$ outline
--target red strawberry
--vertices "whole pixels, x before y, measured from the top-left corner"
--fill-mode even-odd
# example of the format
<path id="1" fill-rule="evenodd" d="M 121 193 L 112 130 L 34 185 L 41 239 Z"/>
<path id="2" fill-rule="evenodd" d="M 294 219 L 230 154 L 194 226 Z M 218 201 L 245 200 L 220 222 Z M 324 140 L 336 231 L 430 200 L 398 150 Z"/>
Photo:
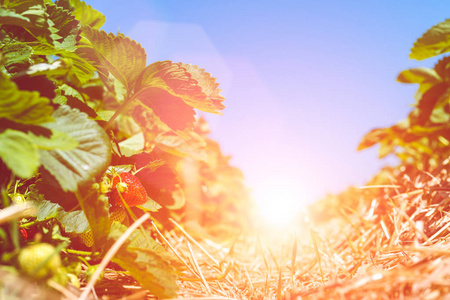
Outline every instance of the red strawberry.
<path id="1" fill-rule="evenodd" d="M 19 228 L 19 231 L 21 236 L 23 240 L 28 240 L 28 235 L 26 229 L 22 228 Z"/>
<path id="2" fill-rule="evenodd" d="M 126 172 L 123 172 L 113 178 L 112 189 L 112 193 L 111 198 L 119 205 L 124 206 L 121 196 L 130 207 L 144 204 L 147 200 L 147 192 L 138 178 L 130 173 Z"/>

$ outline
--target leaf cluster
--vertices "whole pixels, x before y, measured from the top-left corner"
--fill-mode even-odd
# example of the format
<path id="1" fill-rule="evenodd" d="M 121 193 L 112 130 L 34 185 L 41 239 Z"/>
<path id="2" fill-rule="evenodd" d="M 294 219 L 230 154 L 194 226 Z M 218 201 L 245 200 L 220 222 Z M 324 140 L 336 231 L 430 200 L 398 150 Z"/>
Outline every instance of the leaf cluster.
<path id="1" fill-rule="evenodd" d="M 244 216 L 248 202 L 241 172 L 229 165 L 229 158 L 223 155 L 218 144 L 207 137 L 206 121 L 195 117 L 197 111 L 220 114 L 224 107 L 216 79 L 203 69 L 189 64 L 161 61 L 148 64 L 145 50 L 135 41 L 121 34 L 106 33 L 101 28 L 106 19 L 102 14 L 81 0 L 0 0 L 0 165 L 2 200 L 1 209 L 16 203 L 18 195 L 37 210 L 31 218 L 15 220 L 12 224 L 0 224 L 0 248 L 6 255 L 0 261 L 7 264 L 14 264 L 14 257 L 27 242 L 19 238 L 19 228 L 28 229 L 37 224 L 40 232 L 48 232 L 47 243 L 59 244 L 58 240 L 71 241 L 71 248 L 84 247 L 80 243 L 80 235 L 91 232 L 99 259 L 126 229 L 127 223 L 119 224 L 111 219 L 115 204 L 109 199 L 112 178 L 121 172 L 133 172 L 144 186 L 149 197 L 144 205 L 127 209 L 127 215 L 132 220 L 145 213 L 150 213 L 153 220 L 165 229 L 169 216 L 181 221 L 188 221 L 188 207 L 200 207 L 202 227 L 224 221 L 229 229 L 220 232 L 235 232 L 249 221 Z M 143 286 L 159 297 L 176 297 L 176 273 L 164 248 L 149 237 L 150 225 L 146 224 L 125 243 L 113 260 L 124 269 L 129 271 Z M 190 198 L 190 184 L 195 184 L 200 192 L 200 198 Z M 197 167 L 190 173 L 187 161 L 193 162 Z M 145 243 L 136 244 L 136 238 L 146 236 Z M 196 182 L 188 180 L 195 175 Z"/>
<path id="2" fill-rule="evenodd" d="M 402 163 L 412 165 L 422 170 L 435 167 L 449 156 L 450 131 L 450 56 L 442 56 L 432 68 L 421 67 L 401 71 L 396 80 L 403 83 L 414 83 L 420 85 L 415 95 L 415 102 L 412 110 L 406 119 L 390 127 L 373 129 L 362 140 L 357 150 L 361 150 L 379 144 L 379 157 L 381 158 L 393 153 L 401 159 Z M 431 58 L 446 53 L 450 51 L 450 19 L 432 27 L 415 42 L 410 54 L 411 59 L 421 60 Z"/>

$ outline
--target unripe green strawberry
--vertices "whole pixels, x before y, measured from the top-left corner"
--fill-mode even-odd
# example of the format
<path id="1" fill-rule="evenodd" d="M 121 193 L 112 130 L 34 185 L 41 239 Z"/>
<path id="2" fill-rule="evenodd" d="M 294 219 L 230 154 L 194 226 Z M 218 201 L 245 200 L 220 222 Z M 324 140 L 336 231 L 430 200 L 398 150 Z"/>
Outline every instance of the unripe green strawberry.
<path id="1" fill-rule="evenodd" d="M 69 273 L 68 275 L 67 273 L 68 279 L 70 284 L 78 289 L 80 288 L 80 282 L 77 276 L 73 274 Z"/>
<path id="2" fill-rule="evenodd" d="M 21 250 L 18 257 L 18 261 L 21 269 L 25 274 L 33 277 L 37 279 L 42 279 L 56 274 L 58 270 L 61 266 L 61 259 L 59 253 L 55 253 L 55 249 L 52 245 L 45 243 L 39 243 L 27 247 Z M 48 259 L 48 261 L 38 269 L 39 266 Z"/>
<path id="3" fill-rule="evenodd" d="M 147 200 L 147 192 L 138 178 L 130 173 L 126 172 L 123 172 L 113 178 L 112 186 L 113 186 L 111 198 L 120 206 L 124 206 L 121 196 L 130 207 L 144 204 Z"/>

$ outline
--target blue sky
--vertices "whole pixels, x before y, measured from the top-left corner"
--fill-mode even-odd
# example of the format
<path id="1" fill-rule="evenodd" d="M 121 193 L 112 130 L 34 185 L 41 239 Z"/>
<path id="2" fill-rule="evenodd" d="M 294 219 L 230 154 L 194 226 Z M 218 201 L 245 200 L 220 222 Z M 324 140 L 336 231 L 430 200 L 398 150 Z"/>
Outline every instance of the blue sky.
<path id="1" fill-rule="evenodd" d="M 376 148 L 356 153 L 357 145 L 365 133 L 374 128 L 389 126 L 406 117 L 412 103 L 416 86 L 398 83 L 395 79 L 401 70 L 418 66 L 432 66 L 436 59 L 418 62 L 407 59 L 414 41 L 430 27 L 450 17 L 450 5 L 445 1 L 259 1 L 204 1 L 196 0 L 176 1 L 175 0 L 86 1 L 107 16 L 103 30 L 115 33 L 119 30 L 142 44 L 146 49 L 148 63 L 166 59 L 199 65 L 217 78 L 222 87 L 226 106 L 222 116 L 207 116 L 212 128 L 212 137 L 219 141 L 225 153 L 232 156 L 232 163 L 243 170 L 249 186 L 257 197 L 276 200 L 267 207 L 277 206 L 280 197 L 289 198 L 287 203 L 294 206 L 316 200 L 328 193 L 341 191 L 350 185 L 362 185 L 384 165 L 395 160 L 379 161 Z"/>

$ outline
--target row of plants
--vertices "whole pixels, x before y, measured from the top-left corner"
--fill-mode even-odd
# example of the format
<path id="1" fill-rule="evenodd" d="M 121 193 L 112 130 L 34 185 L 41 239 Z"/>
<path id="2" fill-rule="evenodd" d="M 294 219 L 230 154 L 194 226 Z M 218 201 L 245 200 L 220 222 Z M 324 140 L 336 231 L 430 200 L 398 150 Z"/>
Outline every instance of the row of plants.
<path id="1" fill-rule="evenodd" d="M 411 111 L 405 119 L 392 126 L 373 129 L 363 137 L 357 149 L 362 150 L 379 145 L 379 158 L 383 158 L 389 155 L 395 155 L 399 160 L 399 164 L 395 166 L 385 167 L 365 185 L 380 187 L 372 189 L 362 189 L 351 187 L 339 195 L 329 195 L 311 207 L 311 211 L 317 220 L 323 222 L 330 218 L 357 210 L 361 205 L 365 207 L 374 199 L 378 199 L 386 194 L 393 182 L 397 183 L 398 193 L 402 192 L 402 182 L 407 182 L 424 174 L 431 173 L 437 174 L 448 167 L 450 152 L 450 56 L 441 55 L 450 51 L 450 18 L 432 27 L 423 34 L 414 44 L 409 55 L 410 59 L 421 60 L 439 57 L 433 68 L 421 67 L 404 70 L 397 77 L 398 82 L 419 85 Z"/>
<path id="2" fill-rule="evenodd" d="M 50 279 L 64 285 L 71 284 L 79 287 L 80 267 L 88 254 L 95 261 L 100 259 L 137 219 L 150 213 L 149 220 L 131 235 L 112 259 L 118 268 L 128 271 L 145 288 L 158 297 L 176 297 L 177 262 L 153 236 L 152 222 L 161 229 L 169 230 L 173 224 L 171 218 L 179 222 L 189 222 L 187 210 L 192 207 L 197 210 L 196 221 L 210 233 L 226 237 L 248 226 L 249 199 L 240 171 L 230 165 L 229 158 L 222 153 L 218 144 L 208 137 L 209 130 L 205 119 L 196 116 L 197 111 L 220 114 L 224 107 L 216 79 L 198 66 L 168 61 L 160 61 L 147 64 L 146 52 L 138 43 L 122 34 L 107 33 L 100 29 L 106 20 L 104 15 L 81 0 L 0 0 L 0 170 L 1 208 L 4 213 L 15 207 L 31 208 L 24 217 L 0 218 L 0 264 L 10 272 L 20 272 L 35 280 L 46 281 Z M 198 187 L 196 197 L 189 197 L 192 183 Z"/>

